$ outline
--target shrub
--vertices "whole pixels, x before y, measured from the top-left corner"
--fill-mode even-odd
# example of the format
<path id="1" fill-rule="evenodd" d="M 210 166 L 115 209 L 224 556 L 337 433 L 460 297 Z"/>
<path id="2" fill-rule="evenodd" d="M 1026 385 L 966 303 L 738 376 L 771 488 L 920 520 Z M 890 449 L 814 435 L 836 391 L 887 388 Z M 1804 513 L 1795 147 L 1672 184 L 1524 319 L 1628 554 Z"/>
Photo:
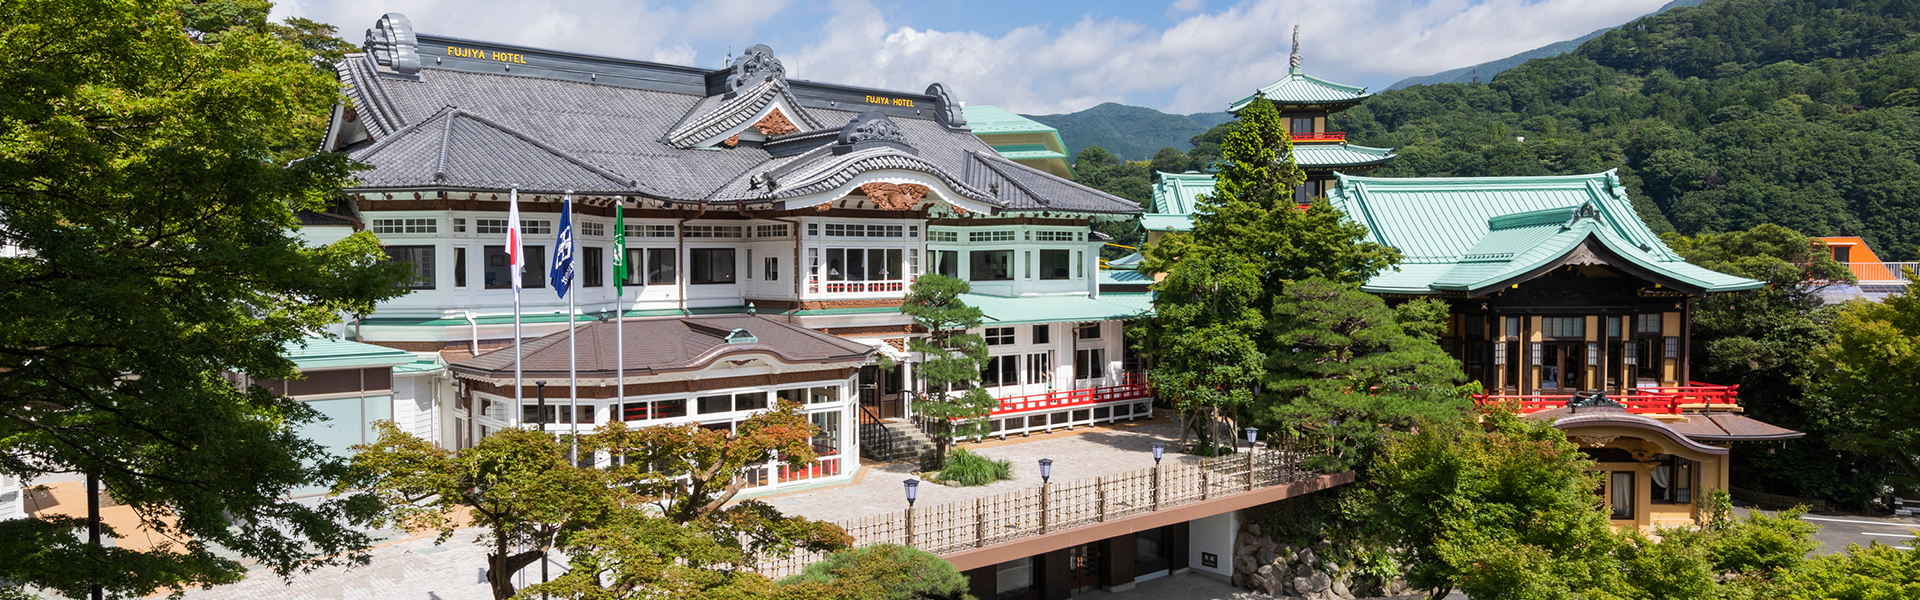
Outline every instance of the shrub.
<path id="1" fill-rule="evenodd" d="M 949 455 L 944 468 L 939 474 L 940 481 L 962 486 L 974 486 L 990 484 L 996 481 L 1013 479 L 1011 462 L 1006 460 L 996 460 L 972 453 L 962 448 L 956 448 Z"/>
<path id="2" fill-rule="evenodd" d="M 807 565 L 802 573 L 779 580 L 778 598 L 806 598 L 814 600 L 907 600 L 932 596 L 967 598 L 968 581 L 951 563 L 929 552 L 895 544 L 881 544 L 833 553 L 823 561 Z"/>

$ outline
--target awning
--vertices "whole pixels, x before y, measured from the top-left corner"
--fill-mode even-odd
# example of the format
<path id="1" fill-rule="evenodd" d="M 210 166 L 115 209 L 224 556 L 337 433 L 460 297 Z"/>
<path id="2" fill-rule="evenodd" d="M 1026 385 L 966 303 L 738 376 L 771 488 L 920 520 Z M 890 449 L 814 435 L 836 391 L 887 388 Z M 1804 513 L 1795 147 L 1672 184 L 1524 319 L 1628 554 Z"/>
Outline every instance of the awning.
<path id="1" fill-rule="evenodd" d="M 1102 300 L 1080 295 L 1055 296 L 1002 297 L 968 293 L 960 298 L 970 306 L 981 308 L 986 315 L 983 325 L 994 326 L 1064 322 L 1089 322 L 1135 318 L 1147 312 L 1140 303 L 1129 301 L 1145 294 L 1134 294 L 1110 300 L 1103 294 Z"/>

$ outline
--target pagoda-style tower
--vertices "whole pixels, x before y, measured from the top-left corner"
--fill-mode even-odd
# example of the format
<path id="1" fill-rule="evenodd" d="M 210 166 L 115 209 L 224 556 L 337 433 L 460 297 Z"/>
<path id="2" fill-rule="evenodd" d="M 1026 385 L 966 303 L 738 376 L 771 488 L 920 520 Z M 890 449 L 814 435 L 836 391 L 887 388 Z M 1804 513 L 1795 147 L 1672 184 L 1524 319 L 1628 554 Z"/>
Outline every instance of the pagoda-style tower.
<path id="1" fill-rule="evenodd" d="M 1365 88 L 1330 82 L 1304 73 L 1299 46 L 1299 28 L 1296 24 L 1287 76 L 1232 104 L 1228 111 L 1237 113 L 1261 95 L 1276 105 L 1291 134 L 1295 161 L 1306 173 L 1308 181 L 1296 190 L 1296 200 L 1303 205 L 1316 196 L 1326 196 L 1337 183 L 1337 173 L 1360 174 L 1384 164 L 1395 156 L 1390 148 L 1377 148 L 1348 144 L 1344 132 L 1328 131 L 1328 116 L 1358 105 L 1370 97 Z M 1193 173 L 1160 173 L 1153 190 L 1152 205 L 1143 220 L 1151 243 L 1168 232 L 1191 230 L 1191 218 L 1198 196 L 1212 193 L 1213 183 L 1212 175 Z"/>

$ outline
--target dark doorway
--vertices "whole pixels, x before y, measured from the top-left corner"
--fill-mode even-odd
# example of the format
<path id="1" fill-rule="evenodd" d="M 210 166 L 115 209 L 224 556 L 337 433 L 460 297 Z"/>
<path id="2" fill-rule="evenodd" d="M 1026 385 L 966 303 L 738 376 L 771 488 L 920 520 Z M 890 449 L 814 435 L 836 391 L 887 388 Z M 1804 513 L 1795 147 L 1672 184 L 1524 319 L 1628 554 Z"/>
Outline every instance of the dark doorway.
<path id="1" fill-rule="evenodd" d="M 1552 391 L 1560 393 L 1569 393 L 1583 388 L 1583 377 L 1585 370 L 1585 342 L 1547 342 L 1543 346 L 1541 385 L 1542 391 Z"/>
<path id="2" fill-rule="evenodd" d="M 1089 543 L 1069 548 L 1068 587 L 1070 595 L 1076 595 L 1097 589 L 1099 582 L 1099 571 L 1098 567 L 1100 555 L 1097 543 Z"/>
<path id="3" fill-rule="evenodd" d="M 861 368 L 859 382 L 859 396 L 864 419 L 876 418 L 881 419 L 896 419 L 905 417 L 905 400 L 903 370 L 897 366 L 893 369 L 884 370 L 877 366 L 869 365 Z"/>

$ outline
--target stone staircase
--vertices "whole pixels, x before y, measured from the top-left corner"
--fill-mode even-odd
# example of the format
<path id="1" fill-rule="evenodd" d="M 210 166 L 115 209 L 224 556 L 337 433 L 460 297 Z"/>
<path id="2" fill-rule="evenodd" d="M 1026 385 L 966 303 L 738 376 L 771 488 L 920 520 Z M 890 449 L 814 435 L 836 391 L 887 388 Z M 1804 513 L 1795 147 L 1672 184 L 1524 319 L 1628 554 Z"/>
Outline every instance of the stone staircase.
<path id="1" fill-rule="evenodd" d="M 933 449 L 934 445 L 930 438 L 908 420 L 891 420 L 874 423 L 862 423 L 861 453 L 864 458 L 884 462 L 891 462 L 916 459 L 926 452 Z"/>

